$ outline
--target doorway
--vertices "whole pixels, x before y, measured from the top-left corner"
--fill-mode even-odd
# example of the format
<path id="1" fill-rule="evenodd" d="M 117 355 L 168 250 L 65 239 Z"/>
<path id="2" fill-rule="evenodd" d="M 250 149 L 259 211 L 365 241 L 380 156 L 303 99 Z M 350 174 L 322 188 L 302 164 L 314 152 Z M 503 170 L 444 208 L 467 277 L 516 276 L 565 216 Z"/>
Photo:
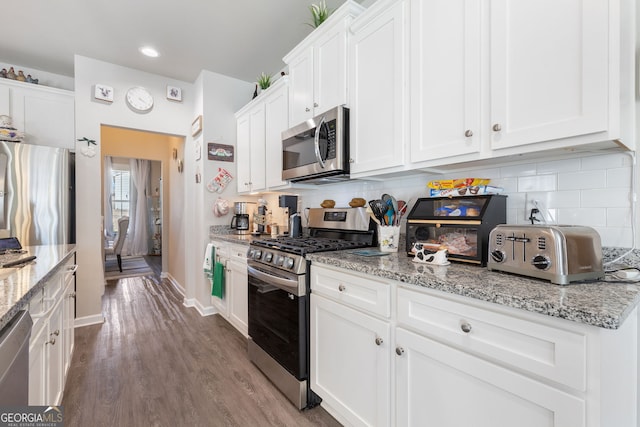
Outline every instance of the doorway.
<path id="1" fill-rule="evenodd" d="M 124 164 L 130 163 L 131 159 L 148 160 L 152 164 L 149 183 L 146 189 L 148 223 L 150 227 L 148 230 L 147 255 L 150 259 L 149 264 L 154 264 L 154 272 L 163 276 L 170 275 L 172 270 L 181 270 L 181 265 L 171 265 L 180 262 L 179 257 L 171 257 L 172 252 L 180 253 L 175 247 L 178 241 L 181 229 L 180 217 L 183 195 L 181 189 L 184 184 L 184 179 L 176 166 L 184 151 L 184 137 L 105 125 L 101 125 L 101 153 L 104 167 L 104 158 L 121 159 Z M 103 190 L 111 178 L 105 171 L 103 177 Z M 120 194 L 113 199 L 127 201 L 125 194 Z M 106 213 L 106 199 L 102 198 L 103 207 L 102 212 Z M 114 221 L 105 217 L 105 227 Z M 126 176 L 122 174 L 122 183 L 125 187 Z M 133 195 L 129 193 L 129 204 Z"/>

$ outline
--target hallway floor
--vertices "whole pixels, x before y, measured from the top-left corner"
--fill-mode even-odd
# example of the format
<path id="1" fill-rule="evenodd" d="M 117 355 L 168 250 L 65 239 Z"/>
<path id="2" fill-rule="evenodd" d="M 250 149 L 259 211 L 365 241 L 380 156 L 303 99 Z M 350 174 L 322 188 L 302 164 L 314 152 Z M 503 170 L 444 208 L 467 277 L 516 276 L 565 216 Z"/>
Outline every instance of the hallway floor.
<path id="1" fill-rule="evenodd" d="M 75 329 L 75 350 L 65 390 L 63 405 L 66 426 L 340 426 L 321 406 L 300 412 L 274 387 L 248 359 L 246 352 L 246 339 L 218 315 L 201 317 L 195 309 L 182 306 L 182 297 L 167 280 L 161 280 L 155 275 L 108 281 L 103 299 L 104 324 Z"/>

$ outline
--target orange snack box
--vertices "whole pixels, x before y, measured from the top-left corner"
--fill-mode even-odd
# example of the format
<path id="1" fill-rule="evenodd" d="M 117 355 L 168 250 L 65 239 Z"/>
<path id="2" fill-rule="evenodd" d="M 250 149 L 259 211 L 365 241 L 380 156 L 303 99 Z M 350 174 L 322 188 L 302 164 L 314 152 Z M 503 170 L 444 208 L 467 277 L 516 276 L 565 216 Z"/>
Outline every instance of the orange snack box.
<path id="1" fill-rule="evenodd" d="M 491 179 L 483 178 L 463 178 L 461 179 L 443 180 L 431 181 L 427 184 L 428 188 L 439 190 L 447 189 L 451 189 L 463 187 L 467 187 L 488 185 Z"/>

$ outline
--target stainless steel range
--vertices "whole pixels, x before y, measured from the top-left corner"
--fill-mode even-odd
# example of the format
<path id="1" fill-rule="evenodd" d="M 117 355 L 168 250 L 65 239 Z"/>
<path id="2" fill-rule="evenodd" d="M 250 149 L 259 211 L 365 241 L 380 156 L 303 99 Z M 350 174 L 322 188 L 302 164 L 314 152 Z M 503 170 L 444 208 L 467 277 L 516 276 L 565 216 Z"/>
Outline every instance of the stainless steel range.
<path id="1" fill-rule="evenodd" d="M 364 208 L 353 208 L 317 209 L 309 209 L 309 235 L 301 237 L 286 237 L 258 239 L 251 242 L 248 254 L 249 310 L 249 334 L 248 351 L 250 359 L 299 409 L 316 406 L 321 400 L 309 389 L 309 286 L 308 263 L 304 256 L 309 253 L 375 246 L 377 242 L 376 227 Z"/>

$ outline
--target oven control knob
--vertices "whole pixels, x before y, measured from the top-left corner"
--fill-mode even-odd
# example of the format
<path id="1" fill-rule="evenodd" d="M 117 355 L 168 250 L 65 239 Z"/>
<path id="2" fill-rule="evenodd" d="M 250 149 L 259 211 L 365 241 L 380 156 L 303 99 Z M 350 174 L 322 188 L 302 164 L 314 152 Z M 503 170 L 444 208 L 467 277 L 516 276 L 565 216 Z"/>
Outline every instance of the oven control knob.
<path id="1" fill-rule="evenodd" d="M 290 257 L 285 257 L 283 262 L 283 266 L 288 269 L 292 269 L 294 265 L 294 259 Z"/>
<path id="2" fill-rule="evenodd" d="M 282 266 L 284 261 L 284 257 L 280 255 L 277 255 L 274 257 L 273 264 L 277 266 Z"/>
<path id="3" fill-rule="evenodd" d="M 505 254 L 503 251 L 499 250 L 495 250 L 491 252 L 491 256 L 492 260 L 496 262 L 496 263 L 500 263 L 504 261 L 505 259 Z"/>
<path id="4" fill-rule="evenodd" d="M 532 262 L 535 267 L 541 270 L 546 270 L 550 268 L 551 264 L 551 260 L 547 256 L 543 255 L 537 255 L 533 258 Z"/>
<path id="5" fill-rule="evenodd" d="M 265 252 L 264 257 L 264 261 L 269 262 L 271 262 L 273 257 L 273 253 L 269 252 Z"/>
<path id="6" fill-rule="evenodd" d="M 262 253 L 262 251 L 258 249 L 256 250 L 255 250 L 253 258 L 257 260 L 261 259 Z"/>

